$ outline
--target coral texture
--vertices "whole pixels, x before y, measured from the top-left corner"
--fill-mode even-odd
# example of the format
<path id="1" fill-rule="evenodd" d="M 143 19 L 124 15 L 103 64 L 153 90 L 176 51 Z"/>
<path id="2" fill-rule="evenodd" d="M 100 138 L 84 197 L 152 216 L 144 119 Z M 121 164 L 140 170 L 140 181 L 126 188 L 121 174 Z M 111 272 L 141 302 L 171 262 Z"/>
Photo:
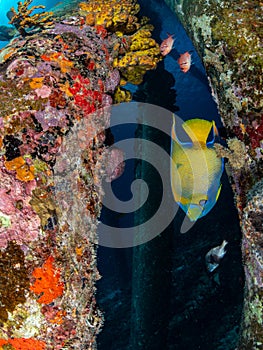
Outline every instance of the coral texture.
<path id="1" fill-rule="evenodd" d="M 114 32 L 121 30 L 127 32 L 125 33 L 133 32 L 140 27 L 139 21 L 137 15 L 140 9 L 140 7 L 135 0 L 126 0 L 122 1 L 114 0 L 110 2 L 106 0 L 91 0 L 91 1 L 80 3 L 80 14 L 85 16 L 87 24 L 92 25 L 101 25 L 110 30 Z"/>
<path id="2" fill-rule="evenodd" d="M 160 50 L 158 45 L 153 38 L 151 38 L 152 25 L 147 24 L 148 19 L 144 17 L 140 22 L 136 16 L 140 9 L 139 5 L 134 0 L 116 1 L 110 1 L 100 0 L 98 1 L 92 0 L 87 3 L 80 3 L 80 13 L 85 15 L 87 24 L 93 24 L 104 27 L 111 31 L 115 32 L 117 35 L 114 47 L 114 50 L 118 50 L 121 54 L 114 58 L 114 67 L 118 68 L 121 73 L 122 78 L 122 84 L 129 82 L 136 84 L 140 84 L 146 71 L 150 69 L 156 68 L 157 64 L 161 59 Z M 118 102 L 120 96 L 117 96 Z M 126 97 L 123 98 L 127 101 Z"/>
<path id="3" fill-rule="evenodd" d="M 1 349 L 5 350 L 9 349 L 10 350 L 14 349 L 15 350 L 42 350 L 46 349 L 46 346 L 44 342 L 33 339 L 25 338 L 18 338 L 16 339 L 0 340 L 0 343 Z"/>
<path id="4" fill-rule="evenodd" d="M 32 15 L 33 10 L 42 6 L 28 8 L 31 0 L 18 4 L 18 10 L 11 9 L 10 19 L 21 33 L 0 51 L 0 232 L 0 281 L 0 313 L 1 318 L 0 339 L 0 349 L 96 349 L 96 336 L 103 326 L 103 314 L 96 306 L 95 283 L 100 277 L 96 264 L 96 252 L 98 240 L 96 232 L 103 193 L 101 183 L 104 176 L 111 181 L 123 172 L 122 154 L 116 150 L 106 154 L 105 131 L 109 126 L 111 103 L 130 100 L 132 95 L 121 86 L 127 81 L 139 81 L 146 70 L 154 68 L 158 60 L 158 45 L 150 38 L 151 31 L 144 32 L 144 23 L 136 15 L 140 9 L 135 1 L 128 0 L 120 2 L 90 1 L 79 6 L 76 2 L 54 11 L 51 24 L 49 13 Z M 123 69 L 116 63 L 132 51 L 132 66 L 129 62 Z M 144 41 L 143 48 L 137 45 L 146 34 L 149 44 Z M 106 170 L 105 156 L 109 163 Z"/>
<path id="5" fill-rule="evenodd" d="M 37 268 L 33 271 L 32 275 L 35 279 L 34 284 L 29 288 L 33 292 L 40 295 L 39 299 L 37 301 L 44 304 L 49 304 L 55 299 L 63 294 L 64 284 L 60 280 L 61 271 L 55 269 L 54 265 L 54 259 L 51 255 L 45 262 L 41 268 Z"/>

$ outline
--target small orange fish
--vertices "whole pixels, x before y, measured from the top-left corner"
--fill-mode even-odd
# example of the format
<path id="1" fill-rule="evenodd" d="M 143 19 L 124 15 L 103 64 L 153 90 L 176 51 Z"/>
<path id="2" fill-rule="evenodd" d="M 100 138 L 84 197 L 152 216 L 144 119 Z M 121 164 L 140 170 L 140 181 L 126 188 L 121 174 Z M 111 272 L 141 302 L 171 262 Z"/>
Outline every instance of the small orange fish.
<path id="1" fill-rule="evenodd" d="M 182 54 L 180 54 L 180 56 L 178 60 L 178 63 L 180 67 L 181 71 L 185 73 L 189 71 L 191 64 L 191 56 L 188 51 Z"/>
<path id="2" fill-rule="evenodd" d="M 168 33 L 167 32 L 168 36 L 165 40 L 163 40 L 160 46 L 160 51 L 163 56 L 167 56 L 165 55 L 169 54 L 173 47 L 174 40 L 173 38 L 174 34 L 170 34 Z"/>

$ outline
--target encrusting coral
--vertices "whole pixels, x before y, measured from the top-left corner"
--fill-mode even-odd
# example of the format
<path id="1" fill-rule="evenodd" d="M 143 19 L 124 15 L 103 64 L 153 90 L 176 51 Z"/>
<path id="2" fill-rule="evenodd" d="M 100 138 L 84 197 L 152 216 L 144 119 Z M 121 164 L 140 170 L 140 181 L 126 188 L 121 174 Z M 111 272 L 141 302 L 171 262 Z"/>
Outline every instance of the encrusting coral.
<path id="1" fill-rule="evenodd" d="M 103 157 L 107 148 L 105 143 L 110 114 L 108 110 L 113 103 L 131 100 L 131 93 L 122 87 L 127 81 L 137 83 L 141 81 L 146 70 L 154 68 L 161 58 L 158 46 L 151 37 L 152 27 L 137 16 L 139 7 L 134 0 L 90 1 L 76 8 L 76 3 L 70 4 L 72 11 L 67 8 L 62 15 L 54 9 L 53 21 L 49 12 L 31 15 L 33 10 L 44 6 L 28 7 L 32 0 L 27 0 L 23 3 L 19 2 L 17 11 L 12 8 L 9 17 L 22 35 L 11 41 L 0 53 L 0 217 L 0 278 L 5 277 L 10 266 L 10 281 L 14 284 L 6 291 L 0 289 L 0 310 L 2 323 L 0 330 L 0 349 L 84 349 L 96 350 L 96 336 L 103 326 L 103 314 L 97 307 L 95 297 L 95 283 L 100 277 L 96 265 L 97 236 L 96 231 L 102 203 L 102 176 L 111 181 L 122 173 L 125 164 L 119 164 L 122 154 L 116 150 Z M 70 190 L 67 186 L 76 179 L 75 187 Z M 83 215 L 80 214 L 80 205 L 83 205 Z M 11 290 L 13 298 L 6 296 Z M 11 257 L 16 264 L 9 263 Z M 44 29 L 40 31 L 31 28 Z"/>
<path id="2" fill-rule="evenodd" d="M 130 37 L 127 51 L 121 56 L 116 58 L 114 61 L 114 67 L 117 67 L 120 71 L 124 80 L 123 82 L 130 82 L 134 84 L 139 84 L 143 81 L 143 77 L 147 70 L 154 69 L 157 67 L 157 63 L 161 60 L 160 55 L 160 50 L 158 45 L 155 40 L 151 38 L 151 31 L 153 30 L 153 26 L 146 24 L 137 31 L 132 35 Z M 125 40 L 124 36 L 121 40 Z"/>
<path id="3" fill-rule="evenodd" d="M 25 159 L 24 158 L 20 156 L 21 157 L 18 157 L 9 161 L 5 161 L 4 164 L 7 170 L 12 170 L 16 171 L 16 178 L 22 181 L 32 181 L 34 178 L 34 166 L 32 165 L 27 164 Z"/>
<path id="4" fill-rule="evenodd" d="M 220 144 L 215 144 L 215 149 L 219 157 L 227 158 L 229 161 L 229 163 L 233 169 L 239 170 L 243 167 L 244 167 L 246 160 L 246 148 L 243 142 L 237 139 L 238 138 L 235 138 L 231 139 L 227 139 L 227 144 L 229 148 L 230 149 L 228 149 Z"/>
<path id="5" fill-rule="evenodd" d="M 41 268 L 37 268 L 33 271 L 32 275 L 35 279 L 34 284 L 30 286 L 30 290 L 35 293 L 40 295 L 37 301 L 40 303 L 49 304 L 55 299 L 63 294 L 64 284 L 60 280 L 60 276 L 61 274 L 59 270 L 54 267 L 54 259 L 51 255 L 45 262 Z"/>
<path id="6" fill-rule="evenodd" d="M 143 17 L 140 22 L 136 16 L 141 7 L 133 0 L 126 0 L 122 1 L 116 0 L 110 1 L 100 0 L 98 1 L 92 0 L 86 3 L 80 3 L 80 13 L 85 16 L 86 23 L 102 26 L 117 34 L 114 50 L 120 52 L 114 61 L 113 66 L 119 69 L 122 78 L 120 83 L 123 85 L 127 82 L 135 84 L 140 84 L 146 71 L 151 69 L 155 69 L 161 58 L 159 46 L 151 36 L 153 26 L 148 24 L 148 19 Z M 115 101 L 120 103 L 120 93 Z M 123 96 L 125 101 L 128 101 L 127 96 Z"/>
<path id="7" fill-rule="evenodd" d="M 136 0 L 114 0 L 110 1 L 104 0 L 91 0 L 87 2 L 80 3 L 80 14 L 85 16 L 86 23 L 89 25 L 101 25 L 113 32 L 120 31 L 127 33 L 131 33 L 135 31 L 140 28 L 140 24 L 136 15 L 139 13 L 140 7 L 136 2 Z"/>
<path id="8" fill-rule="evenodd" d="M 14 339 L 10 339 L 6 340 L 0 339 L 0 350 L 44 350 L 46 349 L 46 345 L 44 341 L 34 339 L 26 338 L 12 338 Z"/>
<path id="9" fill-rule="evenodd" d="M 24 28 L 33 28 L 37 27 L 41 28 L 48 27 L 54 23 L 50 19 L 52 15 L 52 12 L 44 12 L 31 15 L 34 10 L 39 9 L 43 9 L 46 7 L 42 5 L 32 6 L 29 10 L 28 6 L 32 3 L 33 0 L 25 0 L 24 3 L 18 1 L 18 5 L 17 12 L 13 6 L 7 14 L 10 20 L 9 24 L 13 24 L 24 37 L 27 33 Z"/>

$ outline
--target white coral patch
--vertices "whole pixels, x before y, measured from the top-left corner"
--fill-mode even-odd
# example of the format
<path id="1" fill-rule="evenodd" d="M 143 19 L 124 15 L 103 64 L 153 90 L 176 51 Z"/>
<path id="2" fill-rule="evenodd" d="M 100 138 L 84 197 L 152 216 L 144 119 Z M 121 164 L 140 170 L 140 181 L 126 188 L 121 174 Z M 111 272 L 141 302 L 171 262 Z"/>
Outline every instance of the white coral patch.
<path id="1" fill-rule="evenodd" d="M 205 14 L 201 15 L 203 16 L 194 16 L 192 19 L 192 24 L 194 29 L 195 27 L 194 33 L 194 37 L 196 42 L 199 42 L 198 33 L 199 32 L 198 29 L 202 30 L 201 31 L 201 34 L 203 37 L 206 44 L 212 43 L 211 42 L 212 32 L 210 23 L 212 20 L 214 16 L 209 16 Z"/>
<path id="2" fill-rule="evenodd" d="M 13 327 L 12 337 L 19 338 L 23 337 L 24 338 L 30 338 L 35 337 L 39 334 L 42 327 L 45 319 L 41 311 L 41 306 L 36 300 L 28 299 L 25 304 L 19 304 L 16 308 L 13 313 L 8 313 L 8 322 L 16 323 L 18 325 L 22 325 L 19 327 Z M 23 319 L 23 322 L 20 320 Z"/>

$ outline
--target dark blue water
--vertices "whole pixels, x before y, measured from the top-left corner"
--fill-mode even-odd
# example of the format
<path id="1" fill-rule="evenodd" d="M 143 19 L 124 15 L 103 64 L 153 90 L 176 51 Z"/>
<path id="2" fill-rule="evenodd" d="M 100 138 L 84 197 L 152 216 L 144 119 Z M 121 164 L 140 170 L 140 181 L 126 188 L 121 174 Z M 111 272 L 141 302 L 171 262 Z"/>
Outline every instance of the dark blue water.
<path id="1" fill-rule="evenodd" d="M 217 204 L 207 216 L 199 220 L 191 230 L 184 235 L 178 233 L 184 214 L 180 210 L 170 227 L 159 237 L 144 245 L 141 252 L 136 248 L 119 249 L 98 247 L 98 267 L 103 277 L 98 283 L 98 303 L 105 313 L 105 326 L 98 338 L 98 350 L 138 350 L 142 349 L 197 350 L 234 350 L 237 342 L 242 306 L 243 290 L 243 275 L 240 248 L 240 232 L 237 214 L 233 201 L 233 195 L 225 172 L 222 178 L 223 187 Z M 222 123 L 212 96 L 204 68 L 191 41 L 177 18 L 161 0 L 140 0 L 141 12 L 150 18 L 155 27 L 153 36 L 159 44 L 167 37 L 167 33 L 174 33 L 176 38 L 173 51 L 158 65 L 157 70 L 146 72 L 143 84 L 137 87 L 127 86 L 133 93 L 135 101 L 146 102 L 163 107 L 175 113 L 184 120 L 198 117 L 209 120 L 215 120 L 218 128 L 223 133 Z M 229 242 L 227 253 L 219 268 L 213 274 L 207 273 L 204 256 L 211 248 L 220 244 L 224 238 Z M 111 183 L 118 198 L 125 201 L 130 198 L 130 185 L 136 170 L 136 162 L 131 162 L 126 165 L 125 175 Z M 101 220 L 121 228 L 131 224 L 133 216 L 110 212 L 104 208 Z M 149 255 L 152 260 L 145 270 L 138 275 L 141 281 L 134 283 L 134 271 L 140 270 L 140 256 L 150 250 L 156 251 L 156 258 Z M 178 56 L 186 51 L 191 51 L 193 63 L 189 72 L 185 74 L 181 72 L 177 62 Z M 116 139 L 135 138 L 136 134 L 132 127 L 125 130 L 111 130 Z M 149 310 L 149 333 L 145 330 L 146 341 L 143 334 L 136 334 L 141 328 L 136 325 L 145 322 L 145 310 Z M 141 293 L 138 310 L 134 310 L 134 297 Z M 163 146 L 168 153 L 170 140 L 163 140 Z M 158 273 L 154 274 L 153 270 L 159 262 Z M 152 280 L 148 277 L 143 277 L 144 273 L 153 276 Z M 145 260 L 142 255 L 141 265 L 145 266 Z M 168 246 L 169 250 L 164 250 L 163 246 Z M 166 290 L 161 287 L 164 282 Z M 141 292 L 137 285 L 141 284 Z M 164 333 L 163 327 L 168 328 Z"/>

